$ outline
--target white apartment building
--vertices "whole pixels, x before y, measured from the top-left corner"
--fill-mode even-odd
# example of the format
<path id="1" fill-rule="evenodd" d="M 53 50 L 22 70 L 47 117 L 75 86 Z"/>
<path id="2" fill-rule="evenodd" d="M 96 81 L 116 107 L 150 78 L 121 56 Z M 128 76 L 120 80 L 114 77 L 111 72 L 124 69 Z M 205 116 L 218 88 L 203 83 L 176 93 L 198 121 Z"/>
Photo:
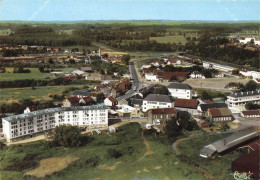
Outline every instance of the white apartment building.
<path id="1" fill-rule="evenodd" d="M 235 69 L 234 67 L 223 65 L 215 63 L 204 61 L 203 62 L 203 67 L 207 69 L 216 69 L 222 71 L 230 72 Z"/>
<path id="2" fill-rule="evenodd" d="M 149 110 L 150 109 L 167 108 L 173 107 L 173 102 L 172 98 L 167 95 L 153 94 L 149 94 L 143 101 L 142 107 L 142 111 L 145 112 Z"/>
<path id="3" fill-rule="evenodd" d="M 155 75 L 151 73 L 146 73 L 145 75 L 145 79 L 149 81 L 159 81 L 158 75 Z"/>
<path id="4" fill-rule="evenodd" d="M 243 110 L 245 106 L 246 103 L 250 102 L 260 104 L 260 91 L 258 90 L 256 91 L 239 92 L 231 93 L 228 97 L 227 95 L 227 99 L 226 103 L 228 104 L 228 107 L 234 107 Z"/>
<path id="5" fill-rule="evenodd" d="M 167 88 L 168 88 L 169 91 L 171 96 L 175 98 L 184 99 L 192 99 L 192 87 L 187 84 L 174 83 L 170 83 Z"/>
<path id="6" fill-rule="evenodd" d="M 108 126 L 108 110 L 107 106 L 79 106 L 75 107 L 66 107 L 52 108 L 35 111 L 17 115 L 2 118 L 3 133 L 4 139 L 5 137 L 9 143 L 12 139 L 16 139 L 28 136 L 48 130 L 60 125 L 74 125 L 93 128 L 104 127 Z"/>

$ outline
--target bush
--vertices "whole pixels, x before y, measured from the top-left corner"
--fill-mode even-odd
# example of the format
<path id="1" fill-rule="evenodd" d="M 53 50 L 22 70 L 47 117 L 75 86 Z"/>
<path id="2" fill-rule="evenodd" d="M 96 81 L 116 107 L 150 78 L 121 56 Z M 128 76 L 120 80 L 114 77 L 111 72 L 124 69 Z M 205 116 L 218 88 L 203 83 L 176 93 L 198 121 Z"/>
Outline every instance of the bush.
<path id="1" fill-rule="evenodd" d="M 34 161 L 30 160 L 21 160 L 23 161 L 18 161 L 14 162 L 5 168 L 5 170 L 10 171 L 23 171 L 23 170 L 31 168 L 36 166 L 38 164 Z"/>
<path id="2" fill-rule="evenodd" d="M 111 148 L 107 150 L 108 157 L 117 159 L 118 158 L 122 156 L 122 153 L 119 151 L 115 149 L 111 149 Z"/>

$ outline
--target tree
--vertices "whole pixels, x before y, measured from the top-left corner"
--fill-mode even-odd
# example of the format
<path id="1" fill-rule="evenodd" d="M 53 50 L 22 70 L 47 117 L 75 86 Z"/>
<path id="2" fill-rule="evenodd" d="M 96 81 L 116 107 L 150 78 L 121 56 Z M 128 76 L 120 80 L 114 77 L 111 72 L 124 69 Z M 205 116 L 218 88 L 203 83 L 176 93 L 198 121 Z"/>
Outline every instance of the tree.
<path id="1" fill-rule="evenodd" d="M 245 86 L 245 90 L 248 91 L 255 91 L 256 90 L 258 86 L 256 82 L 252 80 L 250 80 Z"/>
<path id="2" fill-rule="evenodd" d="M 235 69 L 233 70 L 232 71 L 232 75 L 239 75 L 239 69 Z"/>
<path id="3" fill-rule="evenodd" d="M 245 108 L 248 110 L 260 109 L 260 105 L 259 104 L 255 104 L 251 102 L 247 102 L 249 103 L 246 103 Z"/>
<path id="4" fill-rule="evenodd" d="M 44 72 L 44 67 L 42 65 L 40 68 L 39 66 L 39 71 L 42 72 Z"/>
<path id="5" fill-rule="evenodd" d="M 153 94 L 159 94 L 168 95 L 169 93 L 168 88 L 167 87 L 162 85 L 159 85 L 157 86 L 153 88 L 152 88 L 150 93 Z"/>
<path id="6" fill-rule="evenodd" d="M 174 137 L 179 135 L 180 133 L 180 128 L 178 124 L 177 125 L 177 120 L 174 116 L 171 120 L 167 121 L 167 123 L 164 129 L 165 129 L 165 132 L 168 137 Z"/>
<path id="7" fill-rule="evenodd" d="M 54 64 L 54 62 L 52 58 L 49 58 L 48 63 L 50 64 Z"/>
<path id="8" fill-rule="evenodd" d="M 201 96 L 202 101 L 203 100 L 207 100 L 211 99 L 211 98 L 210 94 L 206 91 L 202 91 Z"/>
<path id="9" fill-rule="evenodd" d="M 123 64 L 128 65 L 130 60 L 130 55 L 127 54 L 126 56 L 125 53 L 122 57 L 122 63 L 125 63 Z"/>
<path id="10" fill-rule="evenodd" d="M 66 147 L 76 147 L 80 145 L 81 143 L 81 137 L 80 130 L 77 126 L 65 125 L 61 125 L 56 127 L 53 134 L 51 138 L 53 143 L 56 145 L 58 145 Z"/>

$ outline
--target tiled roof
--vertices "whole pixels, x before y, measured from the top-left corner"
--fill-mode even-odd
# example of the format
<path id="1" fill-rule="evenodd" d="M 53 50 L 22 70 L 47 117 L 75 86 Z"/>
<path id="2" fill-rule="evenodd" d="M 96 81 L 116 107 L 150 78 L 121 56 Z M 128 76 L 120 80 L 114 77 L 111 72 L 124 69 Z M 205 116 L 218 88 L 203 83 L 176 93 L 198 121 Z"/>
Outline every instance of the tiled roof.
<path id="1" fill-rule="evenodd" d="M 223 103 L 213 103 L 211 104 L 200 104 L 200 105 L 202 112 L 204 112 L 208 110 L 210 108 L 220 108 L 227 107 L 227 104 Z"/>
<path id="2" fill-rule="evenodd" d="M 163 109 L 151 109 L 151 113 L 154 114 L 176 114 L 176 112 L 175 108 L 165 108 Z"/>
<path id="3" fill-rule="evenodd" d="M 71 103 L 75 103 L 79 102 L 80 99 L 76 97 L 70 97 L 66 99 Z"/>
<path id="4" fill-rule="evenodd" d="M 114 97 L 110 96 L 108 98 L 112 103 L 116 103 L 117 101 Z"/>
<path id="5" fill-rule="evenodd" d="M 167 95 L 155 94 L 150 94 L 143 100 L 148 101 L 163 102 L 165 102 L 170 103 L 174 101 Z"/>
<path id="6" fill-rule="evenodd" d="M 208 110 L 212 117 L 219 117 L 232 116 L 232 115 L 231 111 L 227 108 L 212 108 L 208 109 Z"/>
<path id="7" fill-rule="evenodd" d="M 31 112 L 33 111 L 37 111 L 37 106 L 35 105 L 31 106 L 28 107 Z"/>
<path id="8" fill-rule="evenodd" d="M 189 108 L 196 109 L 198 105 L 199 101 L 195 99 L 175 99 L 174 106 L 176 107 Z"/>
<path id="9" fill-rule="evenodd" d="M 247 115 L 260 115 L 260 109 L 256 109 L 258 110 L 252 110 L 242 111 L 242 114 Z"/>
<path id="10" fill-rule="evenodd" d="M 184 89 L 191 90 L 192 88 L 190 85 L 186 84 L 174 83 L 170 83 L 168 86 L 168 88 L 179 89 Z"/>
<path id="11" fill-rule="evenodd" d="M 216 102 L 209 100 L 208 100 L 202 100 L 203 102 L 207 104 L 212 104 Z"/>
<path id="12" fill-rule="evenodd" d="M 89 102 L 93 101 L 94 100 L 90 97 L 84 97 L 83 99 L 86 103 Z"/>
<path id="13" fill-rule="evenodd" d="M 171 78 L 176 77 L 186 77 L 188 74 L 188 72 L 165 72 L 163 75 L 163 79 L 171 80 Z"/>

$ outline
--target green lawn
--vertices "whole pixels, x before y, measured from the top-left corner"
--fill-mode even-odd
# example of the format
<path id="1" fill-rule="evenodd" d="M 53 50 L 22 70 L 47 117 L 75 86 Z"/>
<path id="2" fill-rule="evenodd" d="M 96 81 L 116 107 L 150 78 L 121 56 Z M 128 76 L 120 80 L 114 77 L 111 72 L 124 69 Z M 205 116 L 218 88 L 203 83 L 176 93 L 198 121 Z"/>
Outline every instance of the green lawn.
<path id="1" fill-rule="evenodd" d="M 23 145 L 11 146 L 4 154 L 4 150 L 1 151 L 0 179 L 5 180 L 11 179 L 14 180 L 24 179 L 23 174 L 29 170 L 34 168 L 36 165 L 33 166 L 24 170 L 8 171 L 3 169 L 17 161 L 23 161 L 29 157 L 27 156 L 31 154 L 30 161 L 40 162 L 39 160 L 51 157 L 77 157 L 80 159 L 63 170 L 50 176 L 48 179 L 63 180 L 69 180 L 74 179 L 76 180 L 87 179 L 126 180 L 150 178 L 155 179 L 168 179 L 172 180 L 183 179 L 195 179 L 200 180 L 204 178 L 196 169 L 183 162 L 174 154 L 170 145 L 165 145 L 159 141 L 149 140 L 147 141 L 153 153 L 142 158 L 146 151 L 146 147 L 141 136 L 140 125 L 134 123 L 122 126 L 120 131 L 109 136 L 105 134 L 91 136 L 91 140 L 86 144 L 84 146 L 76 148 L 61 148 L 63 147 L 46 148 L 41 141 Z M 107 150 L 112 148 L 122 153 L 122 156 L 116 159 L 109 156 Z M 95 163 L 90 163 L 95 159 Z"/>
<path id="2" fill-rule="evenodd" d="M 31 73 L 12 73 L 14 68 L 6 68 L 6 72 L 4 73 L 0 73 L 0 81 L 18 80 L 27 79 L 45 79 L 46 77 L 53 78 L 55 77 L 53 76 L 51 76 L 50 73 L 41 73 L 38 68 L 25 68 L 23 69 L 27 69 L 31 70 Z M 61 68 L 63 69 L 58 69 L 66 73 L 70 73 L 76 68 Z M 57 70 L 56 68 L 55 70 Z"/>
<path id="3" fill-rule="evenodd" d="M 180 42 L 180 43 L 184 45 L 187 42 L 186 37 L 185 37 L 182 35 L 175 35 L 177 36 L 173 36 L 157 37 L 149 37 L 150 42 L 151 41 L 154 40 L 158 43 L 176 43 L 176 44 Z M 189 35 L 186 36 L 189 37 Z"/>
<path id="4" fill-rule="evenodd" d="M 17 102 L 20 100 L 24 99 L 29 98 L 35 101 L 44 101 L 51 100 L 53 99 L 48 96 L 51 95 L 55 95 L 53 94 L 60 95 L 61 95 L 63 91 L 71 87 L 75 87 L 84 88 L 82 87 L 86 85 L 70 85 L 66 86 L 51 86 L 37 87 L 34 89 L 30 88 L 32 87 L 24 88 L 10 88 L 0 89 L 0 104 L 2 103 L 6 103 Z"/>
<path id="5" fill-rule="evenodd" d="M 199 156 L 199 151 L 206 145 L 228 136 L 230 134 L 217 134 L 219 135 L 215 135 L 199 137 L 187 140 L 182 142 L 178 145 L 178 149 L 179 149 L 181 153 L 187 156 L 197 163 L 204 169 L 206 170 L 218 180 L 233 180 L 234 178 L 230 174 L 232 173 L 231 169 L 231 165 L 232 161 L 236 159 L 242 155 L 241 152 L 237 151 L 233 151 L 222 156 L 215 157 L 214 159 L 209 159 L 203 158 Z"/>

